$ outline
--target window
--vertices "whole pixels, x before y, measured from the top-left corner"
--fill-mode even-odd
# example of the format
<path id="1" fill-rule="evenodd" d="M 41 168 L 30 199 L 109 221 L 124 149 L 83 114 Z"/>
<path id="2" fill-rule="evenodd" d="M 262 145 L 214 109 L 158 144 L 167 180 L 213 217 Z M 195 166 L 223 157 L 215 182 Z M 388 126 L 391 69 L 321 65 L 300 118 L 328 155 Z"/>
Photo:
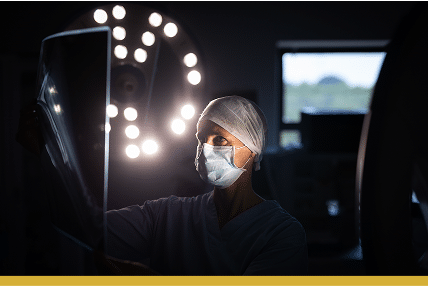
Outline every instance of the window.
<path id="1" fill-rule="evenodd" d="M 366 113 L 369 107 L 373 90 L 386 54 L 385 49 L 388 41 L 325 41 L 321 42 L 283 41 L 278 44 L 281 58 L 282 68 L 281 85 L 282 83 L 281 100 L 282 104 L 280 142 L 281 147 L 302 147 L 300 125 L 302 113 L 326 113 L 330 114 L 341 113 Z"/>

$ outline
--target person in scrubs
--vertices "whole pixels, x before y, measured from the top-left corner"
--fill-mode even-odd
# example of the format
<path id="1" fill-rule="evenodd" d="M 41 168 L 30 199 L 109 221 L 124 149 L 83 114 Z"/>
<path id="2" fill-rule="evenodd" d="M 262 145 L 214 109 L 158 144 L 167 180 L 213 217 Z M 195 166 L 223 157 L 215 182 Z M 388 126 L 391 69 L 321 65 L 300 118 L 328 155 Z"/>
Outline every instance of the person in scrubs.
<path id="1" fill-rule="evenodd" d="M 119 269 L 128 262 L 143 269 L 139 274 L 182 275 L 305 275 L 307 271 L 308 258 L 305 232 L 301 224 L 281 207 L 276 201 L 263 199 L 252 189 L 251 173 L 260 169 L 260 164 L 265 146 L 267 127 L 265 116 L 255 103 L 239 96 L 228 96 L 213 100 L 207 106 L 198 120 L 196 137 L 198 141 L 195 163 L 196 169 L 203 180 L 213 185 L 213 191 L 194 197 L 171 197 L 147 201 L 142 206 L 136 205 L 121 209 L 108 211 L 107 216 L 108 233 L 107 242 L 107 259 L 111 269 Z"/>

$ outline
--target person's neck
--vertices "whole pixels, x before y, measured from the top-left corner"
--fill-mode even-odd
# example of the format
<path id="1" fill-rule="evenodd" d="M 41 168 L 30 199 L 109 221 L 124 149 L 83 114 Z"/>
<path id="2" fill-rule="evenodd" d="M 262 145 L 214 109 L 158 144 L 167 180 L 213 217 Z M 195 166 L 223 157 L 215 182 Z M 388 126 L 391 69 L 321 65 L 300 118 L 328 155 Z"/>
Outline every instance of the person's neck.
<path id="1" fill-rule="evenodd" d="M 223 189 L 214 188 L 214 202 L 216 207 L 219 225 L 220 229 L 228 222 L 240 214 L 254 206 L 264 201 L 264 199 L 259 196 L 253 191 L 251 181 L 251 177 L 247 178 L 243 177 L 239 178 L 234 184 L 227 188 Z"/>

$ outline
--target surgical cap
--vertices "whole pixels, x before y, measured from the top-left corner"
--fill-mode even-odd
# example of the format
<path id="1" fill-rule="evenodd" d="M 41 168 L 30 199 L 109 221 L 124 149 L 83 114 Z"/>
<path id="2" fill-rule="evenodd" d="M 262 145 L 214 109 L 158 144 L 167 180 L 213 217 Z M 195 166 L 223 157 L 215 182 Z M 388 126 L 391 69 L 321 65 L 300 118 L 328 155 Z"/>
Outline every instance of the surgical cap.
<path id="1" fill-rule="evenodd" d="M 263 113 L 255 103 L 242 97 L 233 95 L 219 98 L 211 101 L 204 110 L 199 119 L 197 124 L 197 128 L 199 131 L 200 125 L 203 121 L 209 120 L 220 126 L 238 139 L 254 153 L 255 153 L 254 168 L 256 171 L 260 169 L 260 162 L 262 159 L 262 154 L 264 150 L 267 130 L 267 125 L 265 117 Z"/>

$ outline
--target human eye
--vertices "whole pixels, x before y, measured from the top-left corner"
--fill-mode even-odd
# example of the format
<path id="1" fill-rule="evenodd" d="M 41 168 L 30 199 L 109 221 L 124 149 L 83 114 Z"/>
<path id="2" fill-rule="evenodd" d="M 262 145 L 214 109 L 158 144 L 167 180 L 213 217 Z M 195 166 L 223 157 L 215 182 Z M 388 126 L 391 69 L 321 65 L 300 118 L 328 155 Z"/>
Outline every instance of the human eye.
<path id="1" fill-rule="evenodd" d="M 213 140 L 216 145 L 223 145 L 228 142 L 227 141 L 224 137 L 218 135 L 218 136 L 215 137 L 214 140 Z"/>

